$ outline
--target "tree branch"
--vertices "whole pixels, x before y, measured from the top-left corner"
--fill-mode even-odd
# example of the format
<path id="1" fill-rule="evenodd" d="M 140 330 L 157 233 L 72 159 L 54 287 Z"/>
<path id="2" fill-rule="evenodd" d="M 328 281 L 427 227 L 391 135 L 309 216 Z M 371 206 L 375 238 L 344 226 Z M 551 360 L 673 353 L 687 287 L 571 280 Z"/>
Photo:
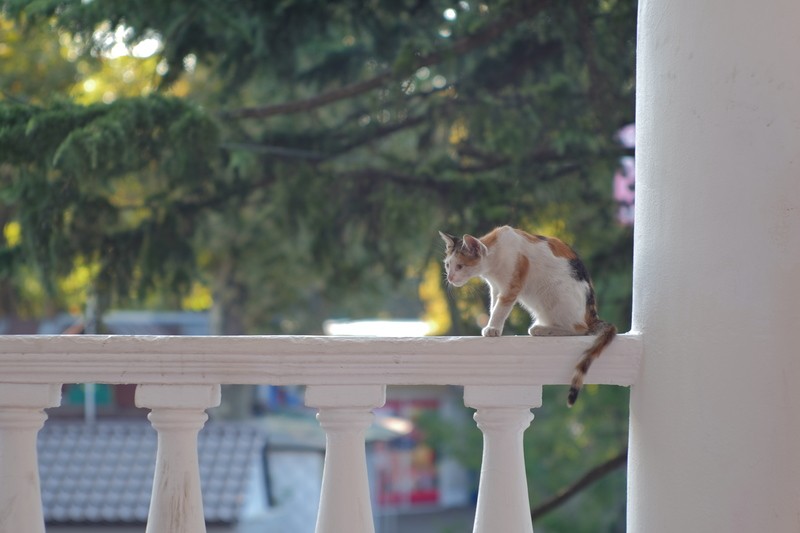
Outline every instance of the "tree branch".
<path id="1" fill-rule="evenodd" d="M 369 135 L 362 137 L 364 138 L 354 140 L 344 145 L 332 153 L 325 157 L 325 159 L 332 159 L 359 147 L 373 142 L 388 136 L 390 136 L 399 131 L 414 127 L 427 121 L 430 117 L 424 116 L 411 117 L 392 125 L 375 129 L 369 132 Z"/>
<path id="2" fill-rule="evenodd" d="M 607 461 L 595 467 L 590 470 L 574 483 L 561 491 L 549 500 L 531 510 L 531 516 L 534 521 L 565 503 L 570 499 L 594 483 L 613 471 L 626 465 L 627 464 L 628 450 L 626 446 L 618 455 Z"/>
<path id="3" fill-rule="evenodd" d="M 430 53 L 414 62 L 407 71 L 397 72 L 389 69 L 372 78 L 354 83 L 316 95 L 306 99 L 257 107 L 249 107 L 220 112 L 220 117 L 224 119 L 263 118 L 307 111 L 362 94 L 382 86 L 391 80 L 405 76 L 419 68 L 438 64 L 448 57 L 464 54 L 476 48 L 484 46 L 524 21 L 534 17 L 549 4 L 551 0 L 530 0 L 522 3 L 520 9 L 506 14 L 477 33 L 457 41 L 449 48 L 443 51 Z"/>
<path id="4" fill-rule="evenodd" d="M 571 162 L 582 157 L 601 158 L 611 157 L 618 158 L 625 156 L 634 156 L 636 150 L 620 146 L 619 147 L 592 153 L 575 151 L 561 154 L 551 150 L 540 150 L 526 155 L 523 160 L 526 165 L 531 166 L 549 163 Z M 495 170 L 510 164 L 511 159 L 483 151 L 472 145 L 463 143 L 456 148 L 459 157 L 476 160 L 478 161 L 459 165 L 458 170 L 462 172 L 483 172 Z"/>
<path id="5" fill-rule="evenodd" d="M 222 144 L 221 148 L 225 150 L 243 150 L 271 156 L 281 159 L 302 160 L 317 162 L 324 160 L 329 156 L 319 152 L 294 148 L 261 144 L 249 142 L 228 142 Z"/>
<path id="6" fill-rule="evenodd" d="M 370 144 L 381 139 L 403 130 L 414 127 L 430 119 L 422 115 L 417 117 L 411 117 L 391 125 L 366 130 L 365 134 L 338 147 L 331 151 L 326 153 L 289 147 L 261 144 L 254 142 L 228 142 L 221 145 L 224 150 L 243 150 L 262 154 L 282 159 L 293 160 L 302 160 L 317 163 L 331 160 L 359 147 Z"/>
<path id="7" fill-rule="evenodd" d="M 395 183 L 400 186 L 416 188 L 423 188 L 439 194 L 445 196 L 451 191 L 451 187 L 449 183 L 434 178 L 428 175 L 414 175 L 380 169 L 372 167 L 368 167 L 362 169 L 343 172 L 338 174 L 341 178 L 347 178 L 358 179 L 368 181 L 383 181 Z"/>

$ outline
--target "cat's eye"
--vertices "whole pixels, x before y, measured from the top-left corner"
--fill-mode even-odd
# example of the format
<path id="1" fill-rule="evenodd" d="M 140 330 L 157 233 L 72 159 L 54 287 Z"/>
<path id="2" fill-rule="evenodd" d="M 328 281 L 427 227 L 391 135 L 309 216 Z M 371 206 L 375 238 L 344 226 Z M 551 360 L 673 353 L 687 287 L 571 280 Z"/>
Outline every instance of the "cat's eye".
<path id="1" fill-rule="evenodd" d="M 456 266 L 456 270 L 460 270 L 462 269 L 464 265 L 460 264 L 457 264 Z"/>

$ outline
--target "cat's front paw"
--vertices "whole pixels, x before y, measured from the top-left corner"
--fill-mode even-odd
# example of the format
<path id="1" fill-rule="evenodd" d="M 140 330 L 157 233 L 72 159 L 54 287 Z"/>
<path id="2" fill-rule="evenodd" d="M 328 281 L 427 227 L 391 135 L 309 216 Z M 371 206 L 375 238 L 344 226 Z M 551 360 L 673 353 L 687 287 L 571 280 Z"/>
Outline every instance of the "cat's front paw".
<path id="1" fill-rule="evenodd" d="M 489 326 L 487 326 L 482 329 L 482 336 L 487 337 L 499 337 L 502 333 L 502 329 Z"/>

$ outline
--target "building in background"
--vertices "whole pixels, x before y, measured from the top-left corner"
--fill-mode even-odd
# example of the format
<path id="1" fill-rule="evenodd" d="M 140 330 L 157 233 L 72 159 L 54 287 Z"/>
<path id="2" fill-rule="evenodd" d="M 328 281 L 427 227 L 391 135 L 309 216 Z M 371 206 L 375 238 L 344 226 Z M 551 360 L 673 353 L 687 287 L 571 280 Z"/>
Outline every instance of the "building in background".
<path id="1" fill-rule="evenodd" d="M 209 533 L 253 533 L 267 531 L 314 533 L 325 451 L 325 436 L 315 418 L 315 411 L 305 407 L 303 386 L 256 386 L 251 413 L 243 420 L 225 421 L 213 416 L 198 435 L 198 453 L 205 514 Z M 147 410 L 134 406 L 135 385 L 64 384 L 61 407 L 48 410 L 49 419 L 37 438 L 44 514 L 49 532 L 78 533 L 90 526 L 93 533 L 142 532 L 147 519 L 156 455 L 156 432 L 146 419 Z M 385 406 L 375 411 L 375 422 L 367 434 L 367 459 L 377 533 L 437 533 L 443 529 L 468 530 L 474 513 L 474 481 L 463 467 L 431 446 L 415 423 L 420 415 L 432 412 L 446 421 L 465 417 L 461 391 L 452 387 L 389 387 Z M 110 311 L 103 317 L 103 327 L 111 335 L 206 335 L 210 333 L 209 313 L 140 311 Z M 324 328 L 332 333 L 366 336 L 419 336 L 429 331 L 424 321 L 329 321 Z M 82 334 L 82 319 L 65 314 L 42 320 L 0 320 L 0 334 Z M 85 417 L 88 403 L 95 413 L 90 419 Z M 94 401 L 87 403 L 87 390 Z"/>
<path id="2" fill-rule="evenodd" d="M 620 158 L 619 166 L 613 180 L 614 186 L 614 199 L 618 206 L 617 213 L 617 219 L 619 223 L 628 226 L 633 225 L 634 221 L 635 189 L 635 158 L 631 155 L 627 155 Z M 617 138 L 623 147 L 629 149 L 635 149 L 635 124 L 629 124 L 618 131 Z"/>

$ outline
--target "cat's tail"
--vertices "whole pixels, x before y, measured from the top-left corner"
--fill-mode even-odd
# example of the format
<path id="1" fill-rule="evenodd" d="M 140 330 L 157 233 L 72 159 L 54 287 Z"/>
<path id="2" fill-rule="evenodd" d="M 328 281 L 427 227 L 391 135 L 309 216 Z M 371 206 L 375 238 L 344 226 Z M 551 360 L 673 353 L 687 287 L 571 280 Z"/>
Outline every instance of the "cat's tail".
<path id="1" fill-rule="evenodd" d="M 596 339 L 592 345 L 585 351 L 580 361 L 576 366 L 569 391 L 567 403 L 568 407 L 572 407 L 576 401 L 586 375 L 592 363 L 615 337 L 617 330 L 614 325 L 606 322 L 599 321 L 593 330 L 596 335 Z"/>

